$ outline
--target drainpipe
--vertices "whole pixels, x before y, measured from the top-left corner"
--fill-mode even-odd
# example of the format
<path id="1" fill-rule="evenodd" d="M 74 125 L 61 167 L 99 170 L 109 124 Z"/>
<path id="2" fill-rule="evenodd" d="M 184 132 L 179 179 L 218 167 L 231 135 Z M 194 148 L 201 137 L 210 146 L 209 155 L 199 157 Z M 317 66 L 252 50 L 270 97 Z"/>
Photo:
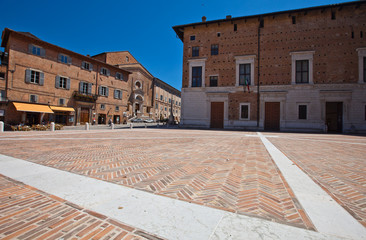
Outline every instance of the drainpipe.
<path id="1" fill-rule="evenodd" d="M 258 48 L 257 52 L 258 58 L 257 75 L 258 75 L 257 90 L 257 128 L 259 128 L 260 114 L 260 91 L 259 93 L 260 87 L 260 36 L 261 20 L 258 27 Z"/>

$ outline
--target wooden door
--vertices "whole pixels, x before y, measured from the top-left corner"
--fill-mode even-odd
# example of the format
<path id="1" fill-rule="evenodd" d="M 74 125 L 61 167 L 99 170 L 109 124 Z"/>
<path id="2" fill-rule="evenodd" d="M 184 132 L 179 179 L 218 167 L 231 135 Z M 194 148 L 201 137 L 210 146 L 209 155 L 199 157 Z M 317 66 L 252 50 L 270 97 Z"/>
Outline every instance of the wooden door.
<path id="1" fill-rule="evenodd" d="M 341 102 L 326 102 L 326 123 L 328 128 L 328 132 L 342 132 L 343 128 L 343 103 Z"/>
<path id="2" fill-rule="evenodd" d="M 280 102 L 266 102 L 265 105 L 265 121 L 264 128 L 265 130 L 278 131 L 280 130 Z"/>
<path id="3" fill-rule="evenodd" d="M 81 108 L 80 119 L 80 124 L 86 124 L 84 123 L 89 122 L 89 109 L 87 108 Z"/>
<path id="4" fill-rule="evenodd" d="M 211 122 L 210 127 L 213 128 L 223 128 L 224 122 L 224 102 L 211 102 Z"/>

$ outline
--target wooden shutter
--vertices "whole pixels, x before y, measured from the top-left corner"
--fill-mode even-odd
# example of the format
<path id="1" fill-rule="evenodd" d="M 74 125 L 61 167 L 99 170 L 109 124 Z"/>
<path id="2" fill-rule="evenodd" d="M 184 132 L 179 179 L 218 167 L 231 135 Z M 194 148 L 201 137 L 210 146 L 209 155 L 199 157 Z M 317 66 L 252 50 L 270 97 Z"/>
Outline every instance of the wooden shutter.
<path id="1" fill-rule="evenodd" d="M 119 94 L 119 99 L 122 99 L 122 91 L 120 89 Z"/>
<path id="2" fill-rule="evenodd" d="M 30 43 L 28 46 L 29 53 L 32 53 L 33 47 L 32 43 L 31 45 Z"/>
<path id="3" fill-rule="evenodd" d="M 68 56 L 68 58 L 66 59 L 68 59 L 67 63 L 70 64 L 72 63 L 72 58 Z"/>
<path id="4" fill-rule="evenodd" d="M 61 62 L 62 60 L 62 54 L 58 54 L 58 61 Z"/>
<path id="5" fill-rule="evenodd" d="M 107 76 L 110 76 L 110 70 L 109 69 L 105 69 L 107 70 Z"/>
<path id="6" fill-rule="evenodd" d="M 117 99 L 118 98 L 118 94 L 117 90 L 114 90 L 114 98 Z"/>
<path id="7" fill-rule="evenodd" d="M 60 84 L 60 77 L 58 76 L 56 76 L 55 81 L 55 88 L 59 88 Z"/>
<path id="8" fill-rule="evenodd" d="M 44 48 L 40 48 L 40 56 L 43 57 L 45 56 L 45 49 Z"/>
<path id="9" fill-rule="evenodd" d="M 85 69 L 85 61 L 83 61 L 81 67 L 83 69 Z"/>
<path id="10" fill-rule="evenodd" d="M 100 70 L 100 74 L 103 74 L 103 68 L 104 70 L 103 66 Z"/>
<path id="11" fill-rule="evenodd" d="M 31 70 L 30 69 L 26 69 L 25 81 L 26 83 L 30 83 L 31 77 Z"/>
<path id="12" fill-rule="evenodd" d="M 79 91 L 81 94 L 83 87 L 83 82 L 80 82 L 79 85 Z"/>
<path id="13" fill-rule="evenodd" d="M 93 66 L 90 62 L 89 64 L 89 70 L 92 71 L 93 70 Z"/>
<path id="14" fill-rule="evenodd" d="M 109 96 L 109 89 L 110 88 L 106 87 L 106 96 Z"/>
<path id="15" fill-rule="evenodd" d="M 101 97 L 102 94 L 102 88 L 103 87 L 99 86 L 98 93 Z"/>
<path id="16" fill-rule="evenodd" d="M 67 90 L 71 89 L 70 88 L 70 78 L 67 78 L 66 87 Z"/>
<path id="17" fill-rule="evenodd" d="M 88 83 L 88 94 L 91 94 L 92 90 L 92 83 Z"/>
<path id="18" fill-rule="evenodd" d="M 43 86 L 44 84 L 44 73 L 42 72 L 40 72 L 40 78 L 39 85 Z"/>

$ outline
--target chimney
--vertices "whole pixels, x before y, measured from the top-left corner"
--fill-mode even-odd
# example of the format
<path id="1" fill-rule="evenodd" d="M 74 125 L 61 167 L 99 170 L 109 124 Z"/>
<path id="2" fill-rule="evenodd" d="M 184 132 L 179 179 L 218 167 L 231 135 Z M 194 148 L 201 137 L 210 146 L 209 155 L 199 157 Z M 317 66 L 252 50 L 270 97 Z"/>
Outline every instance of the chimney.
<path id="1" fill-rule="evenodd" d="M 204 15 L 202 18 L 202 22 L 206 22 L 206 18 L 207 19 Z"/>
<path id="2" fill-rule="evenodd" d="M 231 15 L 227 15 L 226 18 L 227 19 L 231 19 Z"/>

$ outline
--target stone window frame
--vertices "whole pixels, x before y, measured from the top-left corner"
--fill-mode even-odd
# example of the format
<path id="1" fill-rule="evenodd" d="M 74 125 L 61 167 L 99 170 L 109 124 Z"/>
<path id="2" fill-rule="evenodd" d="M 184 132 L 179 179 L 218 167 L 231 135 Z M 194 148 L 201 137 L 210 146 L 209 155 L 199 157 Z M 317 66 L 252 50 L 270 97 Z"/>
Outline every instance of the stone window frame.
<path id="1" fill-rule="evenodd" d="M 358 62 L 359 78 L 358 83 L 362 84 L 366 84 L 366 77 L 364 75 L 364 69 L 366 66 L 364 66 L 364 59 L 366 56 L 366 47 L 361 47 L 363 48 L 357 48 L 356 50 L 358 53 Z"/>
<path id="2" fill-rule="evenodd" d="M 302 121 L 307 121 L 309 118 L 309 104 L 307 103 L 299 102 L 301 103 L 296 103 L 297 111 L 297 120 Z M 304 119 L 300 119 L 300 106 L 302 106 L 305 105 L 306 107 L 306 118 Z"/>
<path id="3" fill-rule="evenodd" d="M 244 55 L 242 56 L 235 56 L 236 68 L 236 81 L 235 86 L 237 87 L 241 86 L 239 84 L 239 75 L 240 65 L 243 64 L 250 64 L 251 66 L 251 75 L 250 86 L 255 86 L 254 81 L 255 83 L 254 74 L 254 66 L 256 55 Z"/>
<path id="4" fill-rule="evenodd" d="M 314 84 L 313 81 L 313 60 L 315 51 L 300 51 L 296 52 L 292 52 L 290 53 L 291 57 L 291 64 L 292 68 L 291 79 L 291 84 L 295 85 L 308 84 Z M 308 70 L 308 77 L 309 82 L 307 83 L 296 83 L 296 61 L 299 60 L 307 60 L 309 61 Z"/>
<path id="5" fill-rule="evenodd" d="M 202 82 L 201 87 L 205 87 L 205 65 L 207 58 L 203 58 L 199 59 L 192 59 L 188 60 L 189 66 L 189 83 L 188 87 L 191 88 L 192 88 L 192 67 L 202 67 L 202 74 L 201 79 L 202 77 Z M 195 88 L 197 88 L 196 86 Z"/>
<path id="6" fill-rule="evenodd" d="M 250 103 L 248 102 L 243 102 L 245 103 L 240 103 L 239 106 L 239 120 L 251 121 L 250 120 Z M 246 106 L 244 105 L 248 106 L 248 118 L 243 118 L 241 117 L 242 111 L 242 106 Z"/>

